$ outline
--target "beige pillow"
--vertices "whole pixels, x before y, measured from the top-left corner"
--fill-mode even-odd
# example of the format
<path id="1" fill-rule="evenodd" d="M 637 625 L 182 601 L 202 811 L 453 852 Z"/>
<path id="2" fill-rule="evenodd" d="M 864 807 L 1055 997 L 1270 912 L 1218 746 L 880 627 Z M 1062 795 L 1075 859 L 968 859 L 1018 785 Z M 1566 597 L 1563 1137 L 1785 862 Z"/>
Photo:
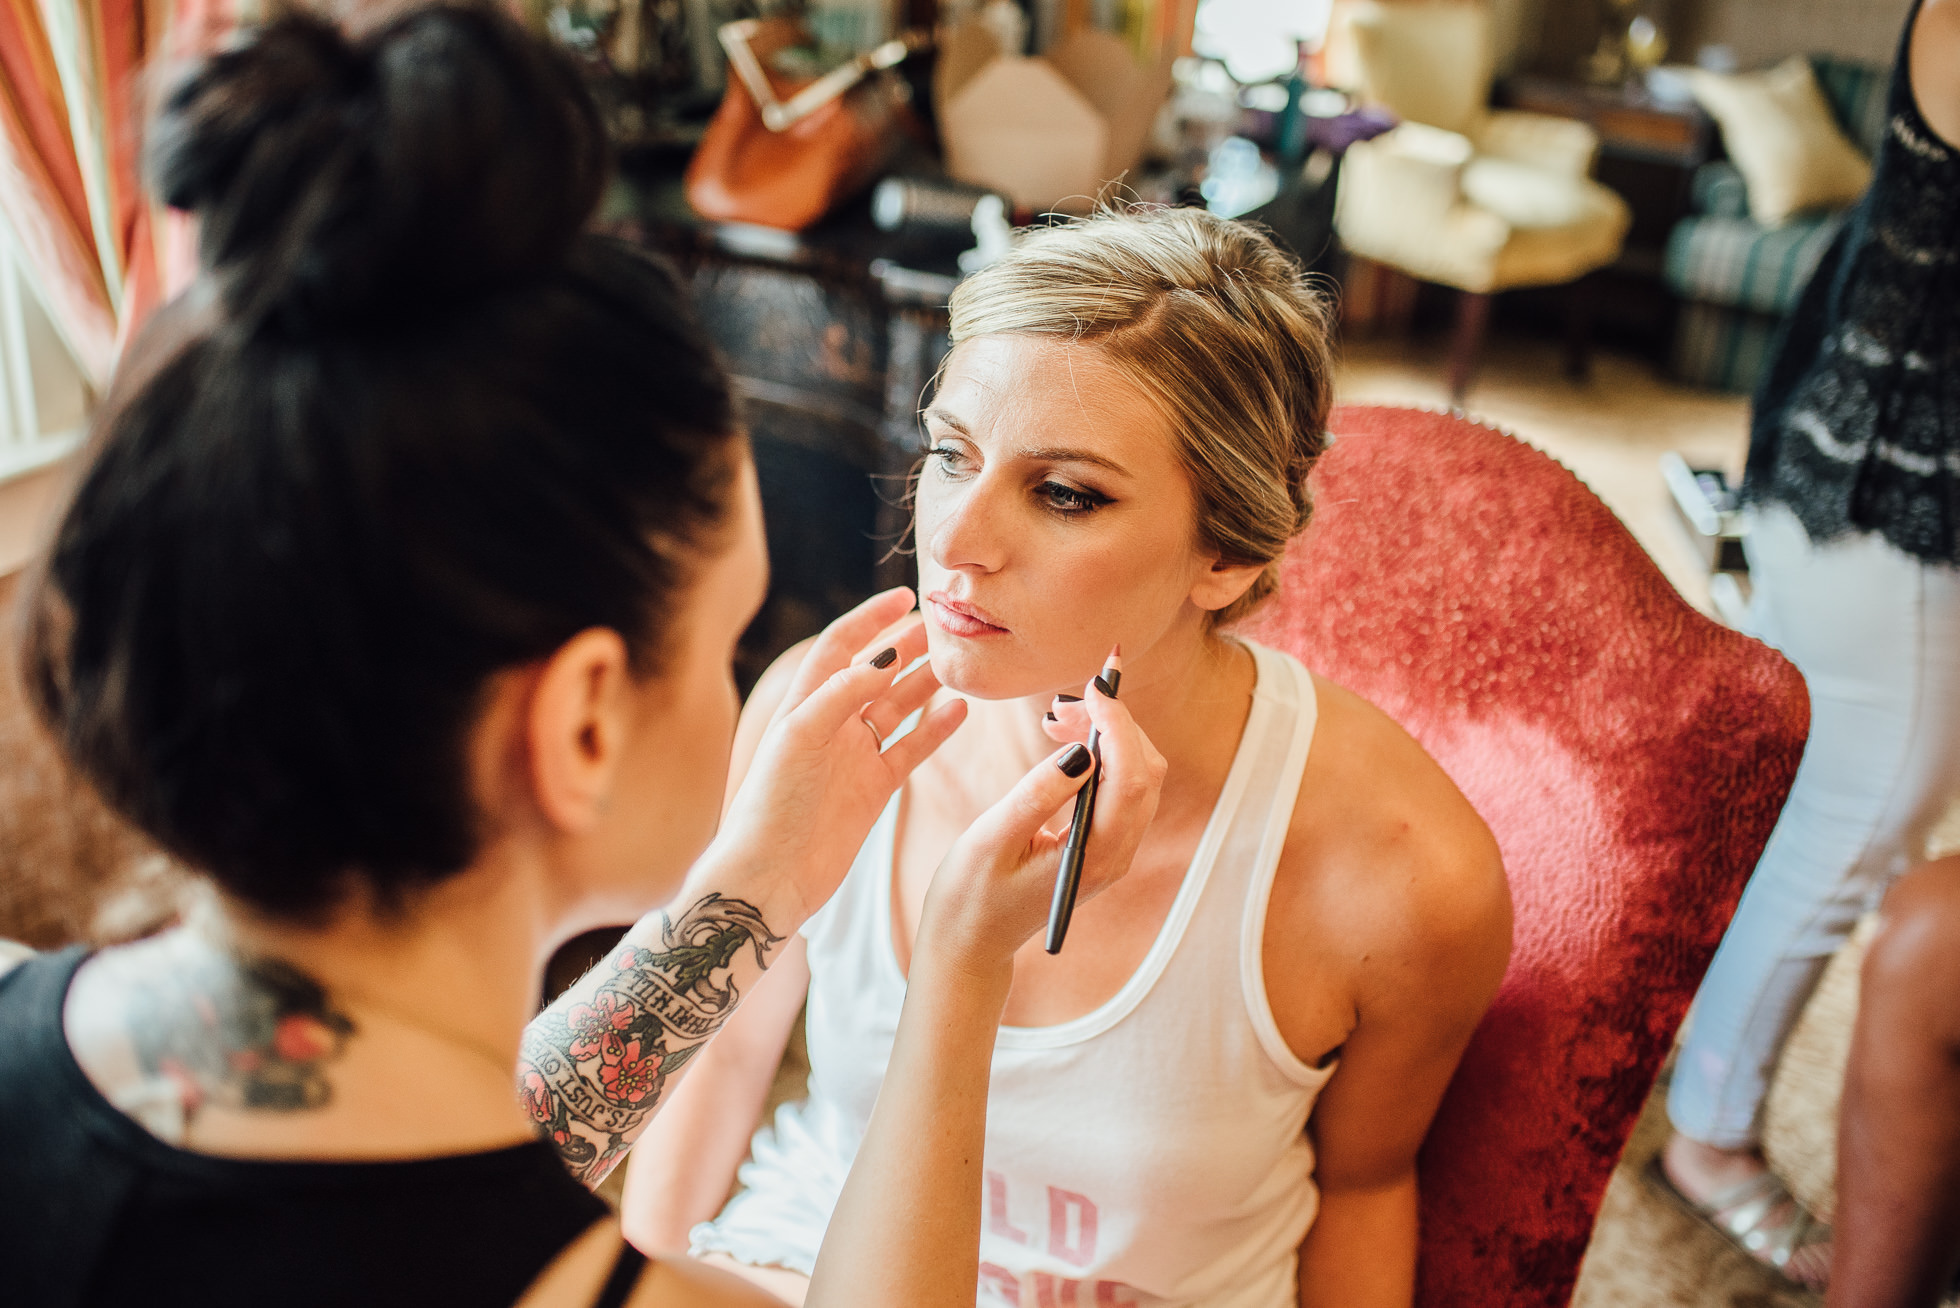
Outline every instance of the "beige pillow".
<path id="1" fill-rule="evenodd" d="M 1746 181 L 1752 218 L 1767 226 L 1779 225 L 1794 215 L 1809 210 L 1845 207 L 1857 200 L 1870 182 L 1871 165 L 1836 125 L 1807 59 L 1799 54 L 1762 73 L 1727 75 L 1692 69 L 1689 75 L 1694 96 L 1720 127 L 1729 156 Z"/>

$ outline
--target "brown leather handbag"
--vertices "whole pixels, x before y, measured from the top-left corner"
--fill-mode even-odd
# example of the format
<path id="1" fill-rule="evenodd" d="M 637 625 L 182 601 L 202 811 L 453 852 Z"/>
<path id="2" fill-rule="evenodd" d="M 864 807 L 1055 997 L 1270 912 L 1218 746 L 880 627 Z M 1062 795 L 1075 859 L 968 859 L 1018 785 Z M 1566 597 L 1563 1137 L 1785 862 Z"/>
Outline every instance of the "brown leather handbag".
<path id="1" fill-rule="evenodd" d="M 899 145 L 903 133 L 917 130 L 905 81 L 887 71 L 925 42 L 918 36 L 890 41 L 816 79 L 790 79 L 767 69 L 772 55 L 801 41 L 801 31 L 792 19 L 744 19 L 724 25 L 719 32 L 734 74 L 687 170 L 685 183 L 688 202 L 705 217 L 801 231 L 874 178 Z"/>

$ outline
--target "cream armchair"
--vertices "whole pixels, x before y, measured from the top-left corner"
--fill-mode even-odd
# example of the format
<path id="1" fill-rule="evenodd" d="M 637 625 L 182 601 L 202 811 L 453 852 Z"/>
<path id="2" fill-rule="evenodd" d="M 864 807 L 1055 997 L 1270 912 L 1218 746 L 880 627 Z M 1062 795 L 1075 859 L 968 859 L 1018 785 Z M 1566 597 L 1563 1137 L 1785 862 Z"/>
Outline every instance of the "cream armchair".
<path id="1" fill-rule="evenodd" d="M 1492 294 L 1510 287 L 1567 284 L 1617 259 L 1632 215 L 1623 199 L 1588 176 L 1599 144 L 1592 128 L 1575 120 L 1487 108 L 1493 69 L 1490 11 L 1475 0 L 1361 4 L 1340 12 L 1366 98 L 1393 111 L 1402 121 L 1395 129 L 1350 148 L 1343 163 L 1336 205 L 1335 228 L 1349 252 L 1462 291 L 1449 377 L 1452 402 L 1460 404 L 1474 371 Z M 1570 333 L 1572 370 L 1583 373 L 1585 331 Z"/>

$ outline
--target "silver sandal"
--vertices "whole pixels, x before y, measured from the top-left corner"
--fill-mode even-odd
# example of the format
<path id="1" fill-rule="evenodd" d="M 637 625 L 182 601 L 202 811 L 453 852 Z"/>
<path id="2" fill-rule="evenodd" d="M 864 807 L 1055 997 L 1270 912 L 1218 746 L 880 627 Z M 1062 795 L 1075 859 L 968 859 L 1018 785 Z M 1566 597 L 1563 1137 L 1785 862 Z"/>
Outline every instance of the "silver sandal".
<path id="1" fill-rule="evenodd" d="M 1821 1222 L 1794 1197 L 1781 1179 L 1767 1170 L 1701 1203 L 1684 1194 L 1667 1174 L 1658 1155 L 1645 1168 L 1645 1178 L 1670 1201 L 1720 1234 L 1726 1241 L 1797 1288 L 1820 1293 L 1829 1281 L 1832 1241 L 1831 1226 Z"/>

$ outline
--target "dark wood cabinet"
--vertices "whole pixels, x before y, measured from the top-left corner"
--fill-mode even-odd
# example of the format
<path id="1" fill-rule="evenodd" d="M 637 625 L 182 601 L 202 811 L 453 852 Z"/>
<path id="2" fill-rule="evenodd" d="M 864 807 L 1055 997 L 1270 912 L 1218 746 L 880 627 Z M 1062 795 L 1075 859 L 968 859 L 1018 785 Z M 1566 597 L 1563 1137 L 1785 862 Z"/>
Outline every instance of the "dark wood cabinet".
<path id="1" fill-rule="evenodd" d="M 945 311 L 958 250 L 971 242 L 951 233 L 940 239 L 895 237 L 875 230 L 862 200 L 801 235 L 709 222 L 687 209 L 677 173 L 657 168 L 626 171 L 611 208 L 617 230 L 675 260 L 692 284 L 697 311 L 736 379 L 754 451 L 769 541 L 771 576 L 768 597 L 739 647 L 737 673 L 744 692 L 776 656 L 876 590 L 914 581 L 909 539 L 908 480 L 922 450 L 916 411 L 947 349 Z"/>
<path id="2" fill-rule="evenodd" d="M 1619 260 L 1590 278 L 1586 290 L 1594 297 L 1593 318 L 1600 331 L 1659 359 L 1665 357 L 1672 335 L 1677 304 L 1662 280 L 1666 240 L 1675 223 L 1688 212 L 1694 172 L 1713 155 L 1715 135 L 1711 120 L 1694 104 L 1661 103 L 1637 85 L 1598 86 L 1538 76 L 1515 76 L 1499 82 L 1495 100 L 1503 107 L 1578 119 L 1594 127 L 1601 141 L 1594 177 L 1626 199 L 1634 219 Z"/>

